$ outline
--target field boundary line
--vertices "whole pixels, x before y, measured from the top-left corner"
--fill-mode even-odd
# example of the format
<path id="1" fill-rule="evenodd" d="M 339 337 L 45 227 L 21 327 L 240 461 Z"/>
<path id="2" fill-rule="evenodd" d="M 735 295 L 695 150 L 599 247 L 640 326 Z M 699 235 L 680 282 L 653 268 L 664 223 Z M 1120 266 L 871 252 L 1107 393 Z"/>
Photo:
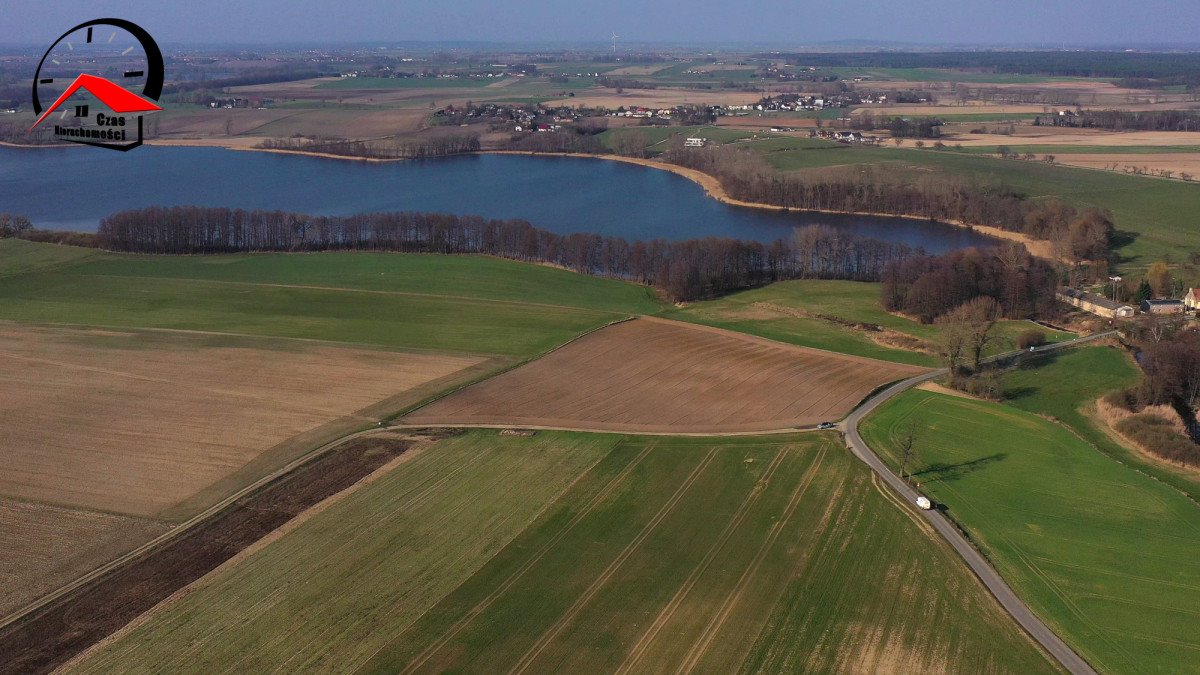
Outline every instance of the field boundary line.
<path id="1" fill-rule="evenodd" d="M 39 610 L 69 593 L 97 580 L 158 547 L 193 529 L 201 523 L 247 496 L 341 445 L 351 440 L 387 429 L 412 430 L 420 428 L 448 428 L 444 427 L 386 427 L 372 426 L 332 440 L 296 458 L 282 467 L 235 492 L 156 538 L 100 566 L 0 619 L 0 630 Z M 541 358 L 599 330 L 637 318 L 633 316 L 627 316 L 586 331 L 542 353 L 514 363 L 497 371 L 483 374 L 477 378 L 408 407 L 395 414 L 382 418 L 384 422 L 400 417 L 459 390 L 508 371 L 530 361 Z M 235 335 L 240 337 L 278 339 L 271 336 L 172 329 L 147 329 L 118 326 L 103 326 L 109 328 L 177 332 L 216 335 Z M 101 327 L 94 324 L 53 323 L 48 325 L 87 327 Z M 327 343 L 331 341 L 311 340 L 303 338 L 282 338 Z"/>
<path id="2" fill-rule="evenodd" d="M 851 362 L 869 365 L 884 365 L 902 370 L 911 370 L 910 378 L 936 369 L 925 366 L 915 365 L 893 361 L 795 344 L 709 324 L 650 315 L 640 317 L 649 321 L 685 327 L 705 332 L 714 333 L 746 342 L 761 344 L 773 347 L 825 356 L 831 356 Z"/>
<path id="3" fill-rule="evenodd" d="M 656 447 L 650 442 L 628 465 L 585 504 L 584 508 L 580 511 L 549 541 L 540 548 L 533 557 L 528 559 L 501 584 L 454 624 L 440 637 L 399 672 L 410 673 L 421 667 L 438 651 L 447 644 L 472 621 L 486 610 L 534 566 L 584 519 L 591 514 L 600 503 L 611 495 L 633 472 Z"/>
<path id="4" fill-rule="evenodd" d="M 626 659 L 618 668 L 616 672 L 622 675 L 629 672 L 641 659 L 650 645 L 673 616 L 688 595 L 745 519 L 751 509 L 767 489 L 776 471 L 790 453 L 789 448 L 785 447 L 778 450 L 768 469 L 752 487 L 749 493 L 724 529 L 666 606 L 661 611 L 627 655 Z"/>
<path id="5" fill-rule="evenodd" d="M 230 337 L 267 341 L 274 340 L 310 343 L 321 345 L 355 348 L 370 351 L 427 355 L 471 356 L 483 359 L 494 358 L 514 358 L 510 355 L 494 353 L 392 346 L 378 343 L 358 342 L 266 334 L 143 326 L 138 326 L 92 323 L 52 322 L 28 322 L 0 319 L 0 325 L 34 326 L 38 328 L 94 329 L 203 336 Z"/>
<path id="6" fill-rule="evenodd" d="M 380 427 L 372 427 L 346 435 L 322 445 L 295 459 L 274 472 L 248 485 L 161 535 L 81 576 L 8 615 L 0 619 L 0 630 L 19 621 L 68 594 L 100 579 L 128 563 L 144 556 L 160 546 L 177 538 L 190 531 L 237 502 L 344 444 L 350 441 L 382 431 Z"/>
<path id="7" fill-rule="evenodd" d="M 497 370 L 483 374 L 479 377 L 427 398 L 399 413 L 383 418 L 397 428 L 496 428 L 501 429 L 510 428 L 514 425 L 472 427 L 468 425 L 406 425 L 401 422 L 392 422 L 433 403 L 474 385 L 504 374 L 522 366 L 544 358 L 594 333 L 619 324 L 637 320 L 639 316 L 631 315 L 610 321 L 602 325 L 591 328 L 569 339 L 542 352 L 514 362 Z M 575 431 L 572 429 L 547 429 L 546 430 Z"/>
<path id="8" fill-rule="evenodd" d="M 549 308 L 596 314 L 622 314 L 619 310 L 594 309 L 549 303 L 531 302 L 516 300 L 480 298 L 452 294 L 424 293 L 409 291 L 397 291 L 298 284 L 291 284 L 209 279 L 188 277 L 171 277 L 107 274 L 82 274 L 81 277 L 92 277 L 135 280 L 176 281 L 203 284 L 262 287 L 270 288 L 323 291 L 343 293 L 358 293 L 404 297 L 432 298 L 477 304 L 504 304 L 528 307 Z"/>
<path id="9" fill-rule="evenodd" d="M 540 425 L 509 424 L 455 423 L 409 423 L 399 420 L 391 424 L 390 428 L 399 430 L 420 429 L 523 429 L 541 431 L 554 431 L 635 436 L 711 438 L 734 437 L 746 437 L 795 434 L 821 431 L 816 426 L 790 427 L 757 431 L 728 431 L 694 432 L 654 431 L 629 429 L 601 429 L 581 427 L 567 427 Z M 421 405 L 427 405 L 433 401 Z"/>
<path id="10" fill-rule="evenodd" d="M 676 673 L 691 673 L 699 661 L 707 652 L 713 641 L 725 624 L 749 583 L 756 575 L 767 555 L 781 534 L 785 526 L 791 519 L 819 470 L 828 451 L 828 445 L 823 445 L 791 497 L 782 517 L 774 524 L 766 540 L 760 546 L 749 567 L 745 569 L 738 582 L 726 597 L 720 608 L 707 625 L 698 642 L 694 644 L 685 660 L 677 669 Z"/>
<path id="11" fill-rule="evenodd" d="M 523 673 L 594 597 L 636 550 L 667 517 L 675 508 L 719 451 L 721 447 L 714 447 L 692 471 L 655 515 L 592 583 L 576 600 L 572 605 L 527 651 L 513 668 L 508 671 L 512 675 Z"/>

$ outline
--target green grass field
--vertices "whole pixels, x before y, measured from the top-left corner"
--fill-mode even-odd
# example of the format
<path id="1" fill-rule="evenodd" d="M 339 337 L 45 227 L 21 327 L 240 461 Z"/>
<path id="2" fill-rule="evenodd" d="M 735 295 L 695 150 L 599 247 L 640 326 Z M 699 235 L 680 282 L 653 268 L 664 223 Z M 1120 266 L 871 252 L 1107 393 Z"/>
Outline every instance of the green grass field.
<path id="1" fill-rule="evenodd" d="M 1200 504 L 1200 476 L 1149 459 L 1116 441 L 1101 428 L 1102 423 L 1093 419 L 1095 401 L 1106 393 L 1138 383 L 1138 370 L 1131 357 L 1115 347 L 1084 347 L 1062 352 L 1045 354 L 1035 359 L 1024 361 L 1019 368 L 1006 372 L 1002 379 L 1003 392 L 1007 403 L 1021 409 L 1061 421 L 1094 446 L 1111 457 L 1178 489 Z"/>
<path id="2" fill-rule="evenodd" d="M 25 260 L 49 260 L 54 269 L 39 271 L 29 264 L 27 273 L 0 278 L 0 319 L 29 322 L 188 330 L 338 341 L 411 349 L 470 352 L 530 357 L 585 331 L 630 314 L 657 312 L 661 306 L 644 287 L 540 266 L 489 258 L 357 253 L 281 254 L 210 256 L 130 256 L 90 252 L 79 259 L 55 262 L 65 248 L 0 241 L 0 261 L 11 251 Z M 23 251 L 31 245 L 48 252 L 30 258 Z"/>
<path id="3" fill-rule="evenodd" d="M 912 512 L 892 501 L 834 435 L 727 439 L 651 439 L 604 435 L 541 433 L 532 438 L 500 437 L 493 431 L 477 431 L 437 444 L 318 514 L 237 565 L 224 570 L 83 662 L 77 672 L 319 670 L 390 672 L 500 672 L 658 671 L 679 666 L 699 672 L 865 671 L 1042 672 L 1053 670 L 947 547 L 929 535 Z"/>
<path id="4" fill-rule="evenodd" d="M 747 146 L 762 152 L 774 167 L 786 171 L 845 165 L 875 164 L 901 175 L 923 176 L 938 175 L 957 176 L 1007 184 L 1034 198 L 1056 197 L 1079 207 L 1099 207 L 1113 211 L 1118 230 L 1134 236 L 1117 249 L 1127 266 L 1142 267 L 1169 256 L 1178 261 L 1192 251 L 1200 251 L 1200 229 L 1196 228 L 1191 214 L 1200 210 L 1200 185 L 1110 172 L 952 152 L 918 151 L 911 149 L 887 147 L 853 147 L 829 142 L 815 148 L 809 143 L 789 147 L 788 139 Z"/>
<path id="5" fill-rule="evenodd" d="M 925 325 L 884 311 L 879 304 L 880 284 L 844 281 L 803 280 L 782 282 L 665 312 L 665 317 L 716 326 L 804 346 L 922 366 L 938 366 L 938 358 L 930 354 L 892 347 L 873 340 L 878 334 L 849 327 L 815 315 L 831 316 L 848 321 L 874 324 L 928 343 L 937 339 L 939 328 L 934 325 Z M 996 328 L 999 339 L 988 352 L 997 353 L 1013 349 L 1018 335 L 1028 328 L 1042 330 L 1051 342 L 1073 338 L 1072 334 L 1044 329 L 1026 321 L 1003 321 Z"/>
<path id="6" fill-rule="evenodd" d="M 895 465 L 895 440 L 909 419 L 920 426 L 913 467 L 923 489 L 963 526 L 1013 588 L 1044 620 L 1101 672 L 1195 672 L 1200 639 L 1195 630 L 1200 591 L 1200 567 L 1195 564 L 1195 552 L 1200 549 L 1200 508 L 1175 490 L 1109 458 L 1063 426 L 1012 407 L 915 390 L 892 401 L 866 421 L 863 436 Z M 1049 390 L 1042 397 L 1049 401 L 1055 394 Z"/>
<path id="7" fill-rule="evenodd" d="M 0 278 L 14 276 L 35 271 L 45 271 L 70 266 L 97 256 L 98 252 L 92 249 L 78 247 L 43 244 L 9 238 L 11 239 L 0 239 Z"/>
<path id="8" fill-rule="evenodd" d="M 385 78 L 356 77 L 352 78 L 342 78 L 335 81 L 322 82 L 315 87 L 317 89 L 346 90 L 388 89 L 463 88 L 481 88 L 498 80 L 494 78 L 431 78 L 427 77 L 419 78 Z"/>

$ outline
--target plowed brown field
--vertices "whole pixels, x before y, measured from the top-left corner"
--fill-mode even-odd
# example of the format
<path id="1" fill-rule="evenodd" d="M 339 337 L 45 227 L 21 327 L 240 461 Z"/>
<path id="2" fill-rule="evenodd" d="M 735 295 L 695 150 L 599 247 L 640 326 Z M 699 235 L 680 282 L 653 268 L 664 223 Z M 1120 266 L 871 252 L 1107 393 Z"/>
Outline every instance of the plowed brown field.
<path id="1" fill-rule="evenodd" d="M 597 331 L 533 363 L 455 393 L 407 416 L 404 422 L 422 425 L 461 424 L 509 425 L 645 433 L 708 433 L 765 431 L 804 426 L 841 417 L 877 386 L 922 372 L 919 368 L 797 347 L 709 327 L 642 317 Z"/>
<path id="2" fill-rule="evenodd" d="M 279 341 L 216 342 L 197 336 L 34 328 L 0 325 L 0 456 L 0 496 L 145 517 L 177 516 L 164 511 L 223 481 L 275 447 L 334 422 L 360 427 L 373 419 L 369 407 L 480 363 L 483 358 L 393 352 Z M 280 447 L 281 464 L 293 459 Z M 225 495 L 211 494 L 213 503 Z"/>

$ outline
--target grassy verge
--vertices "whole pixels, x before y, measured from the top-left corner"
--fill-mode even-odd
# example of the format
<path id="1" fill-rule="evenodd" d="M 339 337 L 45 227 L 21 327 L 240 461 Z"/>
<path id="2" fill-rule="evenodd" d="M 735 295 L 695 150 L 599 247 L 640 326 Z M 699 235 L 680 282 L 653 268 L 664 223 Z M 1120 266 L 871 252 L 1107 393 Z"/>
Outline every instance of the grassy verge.
<path id="1" fill-rule="evenodd" d="M 1177 491 L 1106 457 L 1065 427 L 1012 407 L 915 390 L 895 399 L 866 421 L 863 436 L 895 466 L 897 441 L 910 419 L 920 428 L 913 467 L 923 489 L 966 529 L 1013 588 L 1055 630 L 1101 672 L 1176 671 L 1193 660 L 1200 641 L 1194 629 L 1196 604 L 1200 599 L 1200 569 L 1192 563 L 1200 540 L 1200 509 Z"/>
<path id="2" fill-rule="evenodd" d="M 1138 381 L 1138 371 L 1130 357 L 1115 347 L 1085 347 L 1061 352 L 1048 353 L 1023 362 L 1021 367 L 1005 374 L 1002 384 L 1006 401 L 1015 407 L 1061 421 L 1102 452 L 1119 461 L 1180 490 L 1200 504 L 1200 482 L 1195 473 L 1177 469 L 1152 460 L 1114 440 L 1092 416 L 1095 401 L 1106 393 L 1132 385 Z"/>

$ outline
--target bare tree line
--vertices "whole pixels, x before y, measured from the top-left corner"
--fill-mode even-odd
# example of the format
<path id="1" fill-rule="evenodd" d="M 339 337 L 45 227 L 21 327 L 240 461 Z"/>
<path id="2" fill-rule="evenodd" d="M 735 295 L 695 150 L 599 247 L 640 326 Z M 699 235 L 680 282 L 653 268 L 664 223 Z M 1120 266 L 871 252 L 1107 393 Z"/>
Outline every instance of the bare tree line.
<path id="1" fill-rule="evenodd" d="M 416 139 L 384 139 L 363 141 L 331 138 L 273 138 L 262 141 L 258 147 L 266 149 L 309 152 L 376 159 L 421 159 L 476 152 L 481 148 L 479 136 L 475 134 L 431 135 Z"/>
<path id="2" fill-rule="evenodd" d="M 563 235 L 540 229 L 523 220 L 496 220 L 479 217 L 405 212 L 316 217 L 280 211 L 258 211 L 197 207 L 154 207 L 117 213 L 101 221 L 97 235 L 102 248 L 127 252 L 180 254 L 264 251 L 371 250 L 451 254 L 485 254 L 517 260 L 550 263 L 588 274 L 631 280 L 657 287 L 672 301 L 691 301 L 786 279 L 813 278 L 878 281 L 888 267 L 920 255 L 907 246 L 846 234 L 822 225 L 798 229 L 795 236 L 768 244 L 723 238 L 676 241 L 659 240 L 630 242 L 622 238 L 579 233 Z"/>
<path id="3" fill-rule="evenodd" d="M 1040 117 L 1035 119 L 1036 124 L 1125 131 L 1139 130 L 1144 131 L 1200 131 L 1200 115 L 1193 111 L 1175 110 L 1144 111 L 1096 110 L 1082 110 L 1072 117 L 1051 117 L 1044 123 Z"/>
<path id="4" fill-rule="evenodd" d="M 1031 200 L 1006 186 L 937 175 L 913 179 L 909 176 L 899 176 L 885 168 L 866 166 L 824 169 L 818 173 L 784 174 L 773 170 L 759 154 L 743 149 L 723 146 L 697 149 L 687 148 L 672 149 L 663 155 L 667 161 L 715 176 L 729 195 L 738 200 L 762 203 L 796 209 L 895 214 L 989 226 L 1030 235 L 1036 238 L 1074 242 L 1068 254 L 1084 259 L 1102 258 L 1107 255 L 1113 230 L 1111 218 L 1107 213 L 1091 211 L 1081 214 L 1057 200 Z"/>

